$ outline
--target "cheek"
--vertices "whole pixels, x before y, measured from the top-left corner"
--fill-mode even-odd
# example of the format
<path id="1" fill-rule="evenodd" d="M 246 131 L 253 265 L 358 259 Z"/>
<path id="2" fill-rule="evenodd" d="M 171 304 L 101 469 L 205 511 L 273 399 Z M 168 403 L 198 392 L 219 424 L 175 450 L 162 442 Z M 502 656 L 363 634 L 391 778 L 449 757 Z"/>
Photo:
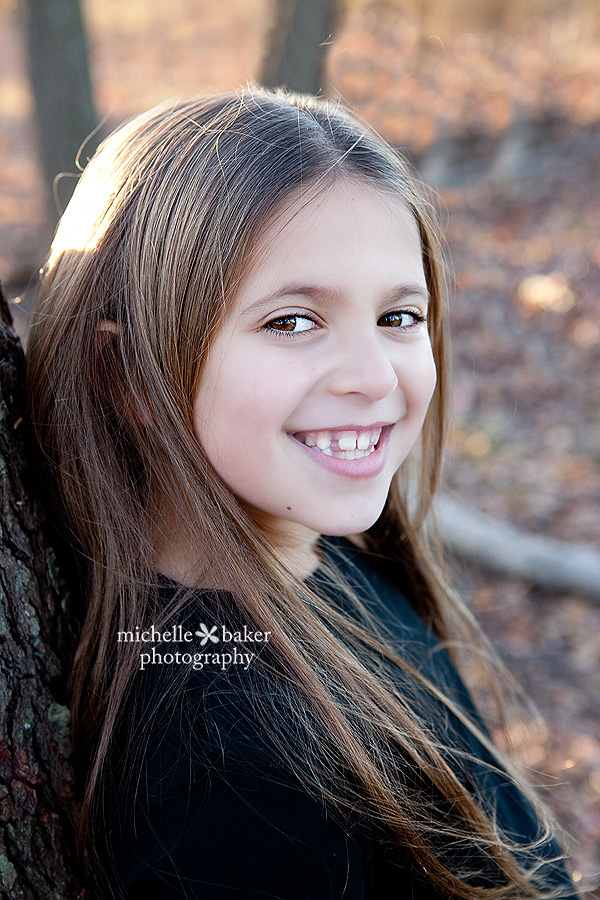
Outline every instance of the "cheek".
<path id="1" fill-rule="evenodd" d="M 252 434 L 267 439 L 268 435 L 283 429 L 286 421 L 294 412 L 298 404 L 311 388 L 307 383 L 307 367 L 284 361 L 276 354 L 267 352 L 259 355 L 255 353 L 241 353 L 207 369 L 194 405 L 194 430 L 197 438 L 207 451 L 210 445 L 217 445 L 228 436 L 237 434 L 241 442 Z"/>
<path id="2" fill-rule="evenodd" d="M 405 393 L 409 406 L 412 406 L 415 415 L 424 418 L 434 393 L 437 381 L 437 371 L 431 348 L 429 347 L 417 355 L 406 367 L 404 371 L 404 377 Z"/>
<path id="3" fill-rule="evenodd" d="M 423 390 L 424 402 L 428 408 L 434 394 L 437 382 L 437 371 L 435 361 L 431 352 L 423 381 Z"/>

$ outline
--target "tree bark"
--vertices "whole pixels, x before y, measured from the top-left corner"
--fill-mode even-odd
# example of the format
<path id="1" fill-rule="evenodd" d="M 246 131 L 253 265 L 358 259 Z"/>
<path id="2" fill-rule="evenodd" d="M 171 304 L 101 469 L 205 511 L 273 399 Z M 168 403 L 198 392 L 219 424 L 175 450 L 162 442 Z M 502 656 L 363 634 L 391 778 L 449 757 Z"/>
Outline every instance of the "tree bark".
<path id="1" fill-rule="evenodd" d="M 40 152 L 40 158 L 46 186 L 49 217 L 54 225 L 67 203 L 76 184 L 77 160 L 80 148 L 98 125 L 98 116 L 95 107 L 89 70 L 87 40 L 79 0 L 24 0 L 25 28 L 27 42 L 29 75 L 34 97 L 36 123 Z M 90 156 L 99 140 L 96 135 L 86 146 L 86 156 Z M 62 173 L 68 173 L 69 177 L 54 181 Z"/>
<path id="2" fill-rule="evenodd" d="M 69 597 L 58 573 L 55 555 L 45 541 L 45 515 L 32 487 L 31 466 L 28 456 L 24 398 L 24 355 L 19 341 L 12 332 L 10 314 L 0 288 L 0 487 L 1 493 L 0 598 L 0 896 L 17 900 L 71 900 L 87 896 L 75 873 L 73 823 L 76 811 L 73 795 L 73 775 L 69 759 L 69 712 L 65 705 L 66 677 L 75 641 L 70 624 Z"/>
<path id="3" fill-rule="evenodd" d="M 275 21 L 269 33 L 266 52 L 263 60 L 260 81 L 267 89 L 283 86 L 301 93 L 316 94 L 323 90 L 325 82 L 324 73 L 324 64 L 327 46 L 331 39 L 338 18 L 338 3 L 334 0 L 276 0 L 274 14 Z"/>

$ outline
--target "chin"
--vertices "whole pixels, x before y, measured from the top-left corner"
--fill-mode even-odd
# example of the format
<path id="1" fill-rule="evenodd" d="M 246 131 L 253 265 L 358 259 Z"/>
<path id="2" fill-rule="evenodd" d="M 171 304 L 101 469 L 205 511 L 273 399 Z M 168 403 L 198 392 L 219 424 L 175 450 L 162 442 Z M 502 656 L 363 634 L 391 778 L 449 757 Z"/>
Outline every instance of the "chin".
<path id="1" fill-rule="evenodd" d="M 385 505 L 385 498 L 381 504 L 366 510 L 355 511 L 324 516 L 319 519 L 313 520 L 312 524 L 307 523 L 309 528 L 323 535 L 335 537 L 345 537 L 361 533 L 372 527 L 380 517 Z"/>

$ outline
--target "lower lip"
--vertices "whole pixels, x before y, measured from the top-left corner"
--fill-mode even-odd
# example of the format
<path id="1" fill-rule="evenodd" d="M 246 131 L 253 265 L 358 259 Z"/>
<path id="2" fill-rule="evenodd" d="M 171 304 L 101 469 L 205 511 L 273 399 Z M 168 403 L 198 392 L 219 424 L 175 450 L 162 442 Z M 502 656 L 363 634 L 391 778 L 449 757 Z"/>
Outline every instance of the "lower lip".
<path id="1" fill-rule="evenodd" d="M 389 441 L 392 425 L 382 427 L 381 435 L 375 450 L 367 456 L 360 459 L 349 460 L 327 455 L 314 448 L 309 447 L 304 442 L 297 440 L 293 435 L 289 435 L 300 448 L 306 452 L 312 460 L 318 463 L 326 469 L 340 476 L 358 479 L 374 477 L 382 471 L 387 459 Z"/>

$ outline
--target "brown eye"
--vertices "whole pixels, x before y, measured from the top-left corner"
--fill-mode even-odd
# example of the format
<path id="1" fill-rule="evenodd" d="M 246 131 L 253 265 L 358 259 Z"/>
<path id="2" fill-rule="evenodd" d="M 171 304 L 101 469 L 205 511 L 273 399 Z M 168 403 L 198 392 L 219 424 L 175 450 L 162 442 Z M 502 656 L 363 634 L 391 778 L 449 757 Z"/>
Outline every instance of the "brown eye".
<path id="1" fill-rule="evenodd" d="M 424 321 L 424 317 L 416 312 L 403 310 L 405 311 L 394 311 L 381 316 L 378 320 L 377 324 L 382 327 L 399 328 L 411 328 Z"/>
<path id="2" fill-rule="evenodd" d="M 272 320 L 265 325 L 265 329 L 281 333 L 299 333 L 310 330 L 317 327 L 315 322 L 306 316 L 294 315 L 285 315 Z"/>
<path id="3" fill-rule="evenodd" d="M 296 316 L 287 316 L 274 320 L 268 324 L 270 328 L 281 331 L 295 331 L 297 322 Z"/>

